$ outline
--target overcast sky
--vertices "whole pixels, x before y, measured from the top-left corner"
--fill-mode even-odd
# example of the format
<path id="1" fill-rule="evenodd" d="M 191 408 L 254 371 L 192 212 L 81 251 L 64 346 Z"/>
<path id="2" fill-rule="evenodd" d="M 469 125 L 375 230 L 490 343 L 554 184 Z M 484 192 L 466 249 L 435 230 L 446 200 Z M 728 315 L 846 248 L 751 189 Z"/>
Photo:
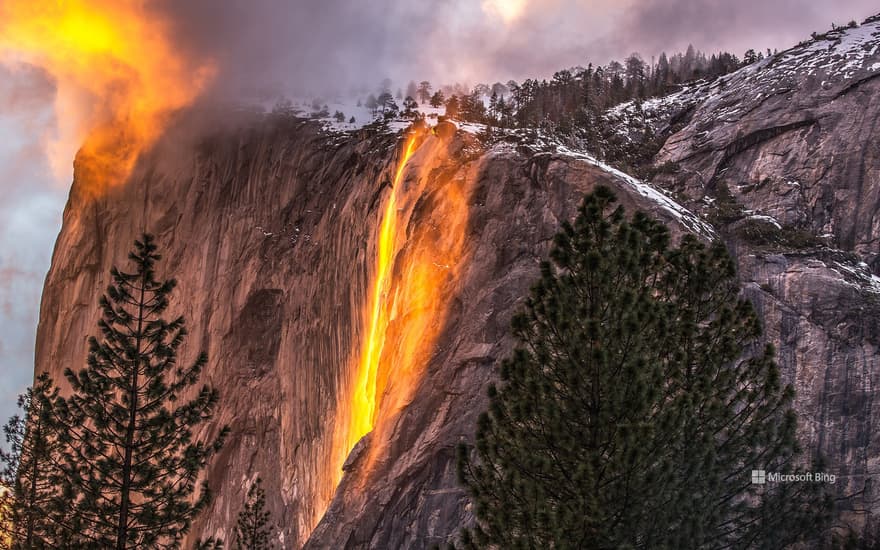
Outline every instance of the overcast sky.
<path id="1" fill-rule="evenodd" d="M 172 22 L 178 47 L 189 56 L 212 60 L 220 69 L 211 93 L 232 98 L 247 90 L 270 87 L 282 90 L 322 90 L 375 85 L 383 78 L 431 80 L 437 83 L 471 83 L 550 76 L 557 69 L 590 63 L 601 64 L 638 50 L 647 60 L 663 51 L 682 51 L 689 43 L 706 52 L 728 50 L 740 55 L 747 49 L 785 48 L 834 23 L 861 20 L 879 10 L 875 0 L 540 0 L 435 0 L 427 2 L 381 0 L 369 1 L 242 0 L 225 2 L 213 0 L 153 0 L 151 9 Z M 71 178 L 72 158 L 50 165 L 44 146 L 55 132 L 52 77 L 27 67 L 2 67 L 10 56 L 0 51 L 0 420 L 14 413 L 14 398 L 32 379 L 33 345 L 40 293 Z M 91 0 L 100 6 L 112 0 Z"/>
<path id="2" fill-rule="evenodd" d="M 195 55 L 210 56 L 218 61 L 225 77 L 218 80 L 221 91 L 276 82 L 292 87 L 338 87 L 368 83 L 373 86 L 384 77 L 407 80 L 427 78 L 440 81 L 482 82 L 551 75 L 557 69 L 590 63 L 603 64 L 638 50 L 647 60 L 663 51 L 685 50 L 689 43 L 705 51 L 729 50 L 740 56 L 747 48 L 786 48 L 808 37 L 811 31 L 821 31 L 853 19 L 860 21 L 880 9 L 875 0 L 433 0 L 429 2 L 322 0 L 302 9 L 303 2 L 283 0 L 250 0 L 237 8 L 217 9 L 215 0 L 164 1 L 159 9 L 175 20 L 182 45 Z"/>

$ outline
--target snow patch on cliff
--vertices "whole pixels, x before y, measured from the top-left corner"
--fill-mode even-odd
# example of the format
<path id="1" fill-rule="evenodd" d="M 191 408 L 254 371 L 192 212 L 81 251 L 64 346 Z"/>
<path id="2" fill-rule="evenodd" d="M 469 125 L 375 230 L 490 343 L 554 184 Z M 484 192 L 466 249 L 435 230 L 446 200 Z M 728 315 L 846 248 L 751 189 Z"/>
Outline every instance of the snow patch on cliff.
<path id="1" fill-rule="evenodd" d="M 835 261 L 830 268 L 841 276 L 847 284 L 854 286 L 873 293 L 880 294 L 880 277 L 872 273 L 866 263 L 862 262 L 855 265 Z"/>
<path id="2" fill-rule="evenodd" d="M 691 231 L 707 239 L 714 239 L 717 235 L 713 227 L 697 215 L 693 213 L 672 199 L 648 184 L 602 162 L 587 153 L 574 151 L 562 145 L 557 145 L 556 150 L 558 154 L 584 161 L 603 170 L 615 176 L 629 185 L 635 192 L 657 204 L 675 218 L 685 227 Z"/>
<path id="3" fill-rule="evenodd" d="M 772 225 L 777 229 L 782 229 L 781 225 L 776 218 L 768 215 L 752 214 L 748 215 L 746 219 L 751 220 L 768 223 Z"/>

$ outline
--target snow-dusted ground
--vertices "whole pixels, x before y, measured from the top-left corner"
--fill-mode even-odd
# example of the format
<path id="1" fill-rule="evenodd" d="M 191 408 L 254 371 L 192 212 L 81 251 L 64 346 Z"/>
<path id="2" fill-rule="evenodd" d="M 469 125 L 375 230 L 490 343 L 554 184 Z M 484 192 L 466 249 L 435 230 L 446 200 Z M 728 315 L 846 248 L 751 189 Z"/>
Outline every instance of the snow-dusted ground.
<path id="1" fill-rule="evenodd" d="M 788 93 L 794 85 L 794 81 L 805 76 L 818 78 L 823 89 L 830 89 L 852 79 L 880 72 L 880 19 L 852 28 L 840 28 L 777 54 L 770 56 L 711 82 L 698 81 L 687 84 L 681 90 L 660 98 L 653 98 L 642 101 L 640 111 L 635 101 L 628 101 L 609 110 L 605 116 L 618 134 L 626 139 L 648 126 L 657 132 L 677 113 L 699 104 L 717 121 L 734 121 L 771 96 Z M 750 90 L 751 94 L 744 94 L 741 90 Z"/>
<path id="2" fill-rule="evenodd" d="M 863 262 L 853 265 L 834 261 L 829 268 L 840 274 L 843 279 L 849 284 L 872 292 L 880 294 L 880 277 L 872 273 L 868 265 Z"/>
<path id="3" fill-rule="evenodd" d="M 325 129 L 336 132 L 347 132 L 354 131 L 381 120 L 383 115 L 380 111 L 374 112 L 365 106 L 363 98 L 358 97 L 325 99 L 319 98 L 293 98 L 287 106 L 284 101 L 271 105 L 265 104 L 261 107 L 267 111 L 286 110 L 297 116 L 314 120 L 321 122 Z M 444 115 L 445 107 L 435 108 L 426 103 L 418 105 L 418 111 L 424 117 L 424 121 L 430 126 L 437 125 L 439 115 Z M 412 121 L 398 117 L 388 121 L 388 131 L 396 132 L 408 128 Z M 394 99 L 398 106 L 402 111 L 402 100 Z M 337 120 L 335 116 L 337 112 L 342 113 L 342 120 Z M 322 111 L 326 111 L 326 116 L 322 116 Z"/>
<path id="4" fill-rule="evenodd" d="M 708 239 L 713 239 L 717 236 L 713 227 L 696 214 L 690 211 L 672 199 L 648 184 L 600 161 L 587 153 L 575 151 L 559 144 L 555 149 L 558 154 L 582 160 L 616 176 L 627 184 L 640 195 L 654 202 L 674 217 L 685 227 L 691 231 Z"/>
<path id="5" fill-rule="evenodd" d="M 788 93 L 796 83 L 806 77 L 818 78 L 823 89 L 832 89 L 863 75 L 868 76 L 880 70 L 880 21 L 873 21 L 854 28 L 840 28 L 750 65 L 717 80 L 708 91 L 705 108 L 711 110 L 714 118 L 724 120 L 735 120 L 770 96 Z M 755 94 L 746 101 L 732 99 L 746 97 L 740 92 L 744 89 L 753 90 Z"/>
<path id="6" fill-rule="evenodd" d="M 831 78 L 842 79 L 850 79 L 859 71 L 875 71 L 880 68 L 880 64 L 874 59 L 880 49 L 880 20 L 854 28 L 842 28 L 831 31 L 808 43 L 788 50 L 762 64 L 756 64 L 755 73 L 763 69 L 768 69 L 765 73 L 773 74 L 777 78 L 782 75 L 805 74 L 815 76 L 821 73 Z"/>
<path id="7" fill-rule="evenodd" d="M 682 89 L 665 96 L 647 99 L 641 102 L 641 111 L 645 118 L 667 120 L 671 114 L 705 99 L 708 91 L 714 86 L 703 80 L 686 83 Z M 632 100 L 620 104 L 608 110 L 605 115 L 609 121 L 618 121 L 630 117 L 635 117 L 639 115 L 636 101 Z"/>
<path id="8" fill-rule="evenodd" d="M 768 215 L 758 214 L 749 214 L 745 219 L 761 222 L 767 223 L 774 226 L 777 229 L 782 229 L 782 225 L 778 221 L 777 219 L 773 217 Z"/>
<path id="9" fill-rule="evenodd" d="M 506 132 L 523 140 L 528 132 L 528 138 L 533 145 L 541 149 L 550 149 L 559 154 L 587 162 L 619 178 L 633 188 L 638 194 L 655 202 L 677 219 L 690 230 L 704 237 L 711 239 L 716 236 L 714 229 L 702 219 L 659 191 L 644 182 L 633 177 L 600 161 L 587 152 L 575 151 L 536 131 L 527 131 L 507 130 Z M 316 110 L 325 107 L 331 116 L 318 118 L 328 130 L 339 132 L 352 131 L 379 120 L 381 115 L 375 116 L 365 107 L 357 105 L 357 101 L 342 101 L 338 99 L 324 103 L 317 100 L 293 100 L 294 111 L 301 116 L 308 116 Z M 439 116 L 444 114 L 445 108 L 434 108 L 426 104 L 418 106 L 428 126 L 436 125 Z M 460 130 L 473 134 L 479 134 L 485 130 L 485 125 L 451 120 Z M 696 93 L 687 89 L 675 94 L 674 98 L 657 99 L 651 107 L 658 108 L 673 104 L 688 93 Z M 397 132 L 408 128 L 412 121 L 399 118 L 388 121 L 388 131 Z M 337 110 L 345 115 L 345 122 L 340 122 L 332 117 Z M 355 117 L 355 122 L 350 122 L 351 117 Z"/>
<path id="10" fill-rule="evenodd" d="M 541 149 L 549 149 L 560 155 L 566 156 L 587 162 L 619 178 L 633 188 L 638 194 L 655 202 L 677 219 L 691 231 L 710 239 L 716 236 L 714 229 L 697 215 L 691 212 L 666 195 L 646 183 L 608 165 L 586 152 L 573 150 L 560 144 L 555 140 L 536 131 L 522 130 L 502 130 L 521 139 L 530 139 L 530 144 Z M 372 112 L 362 105 L 358 106 L 358 99 L 348 101 L 337 99 L 326 101 L 299 98 L 292 100 L 290 105 L 285 107 L 298 116 L 308 117 L 321 122 L 327 130 L 343 133 L 357 130 L 380 119 L 381 114 L 374 116 Z M 434 108 L 426 104 L 418 106 L 428 126 L 436 125 L 439 116 L 444 114 L 445 108 Z M 452 120 L 459 130 L 478 135 L 485 130 L 485 124 L 467 123 Z M 399 118 L 389 121 L 387 127 L 389 132 L 399 132 L 409 127 L 412 121 Z M 672 105 L 676 99 L 665 98 L 656 101 L 653 106 Z M 338 110 L 345 116 L 344 121 L 337 121 L 333 116 Z M 315 118 L 314 113 L 325 109 L 330 115 Z M 688 90 L 684 90 L 675 97 L 681 97 Z M 498 146 L 504 147 L 503 143 Z"/>

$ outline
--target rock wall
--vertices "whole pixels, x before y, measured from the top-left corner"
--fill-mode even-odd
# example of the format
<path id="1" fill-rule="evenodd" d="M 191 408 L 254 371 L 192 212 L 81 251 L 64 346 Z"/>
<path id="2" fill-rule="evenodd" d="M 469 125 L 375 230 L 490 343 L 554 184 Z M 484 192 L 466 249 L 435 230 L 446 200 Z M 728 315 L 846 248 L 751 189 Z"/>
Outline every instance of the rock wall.
<path id="1" fill-rule="evenodd" d="M 703 86 L 674 117 L 687 122 L 667 140 L 654 162 L 668 169 L 653 182 L 671 192 L 684 203 L 710 219 L 736 255 L 746 295 L 755 303 L 763 318 L 767 340 L 777 343 L 783 373 L 796 387 L 802 441 L 811 458 L 824 457 L 826 470 L 839 476 L 836 487 L 844 521 L 856 527 L 876 522 L 879 495 L 872 477 L 880 473 L 880 442 L 875 429 L 880 413 L 877 400 L 880 383 L 880 326 L 880 156 L 880 17 L 857 28 L 836 30 Z"/>
<path id="2" fill-rule="evenodd" d="M 380 403 L 377 428 L 349 455 L 341 485 L 335 490 L 333 435 L 344 415 L 356 357 L 363 343 L 362 320 L 370 289 L 381 208 L 387 198 L 400 149 L 399 135 L 363 132 L 357 135 L 326 134 L 307 121 L 270 117 L 190 140 L 172 132 L 138 167 L 130 180 L 95 199 L 80 191 L 94 176 L 79 165 L 44 290 L 36 358 L 36 372 L 49 371 L 58 380 L 65 368 L 82 368 L 86 355 L 86 336 L 96 332 L 97 303 L 112 265 L 123 264 L 134 238 L 145 230 L 155 234 L 164 256 L 158 270 L 179 280 L 169 314 L 184 314 L 191 332 L 181 360 L 192 360 L 201 349 L 211 358 L 204 378 L 221 390 L 220 414 L 199 435 L 207 438 L 222 425 L 231 426 L 231 436 L 207 474 L 217 499 L 195 524 L 190 541 L 201 534 L 228 538 L 249 484 L 258 474 L 265 482 L 269 508 L 280 529 L 282 547 L 339 548 L 419 548 L 450 541 L 470 512 L 454 472 L 454 449 L 460 440 L 471 437 L 496 360 L 508 353 L 507 322 L 531 283 L 561 221 L 572 217 L 583 194 L 600 182 L 617 189 L 624 206 L 646 209 L 669 221 L 676 234 L 684 230 L 677 212 L 638 191 L 633 182 L 577 156 L 498 146 L 486 153 L 469 133 L 428 134 L 404 171 L 403 184 L 418 190 L 402 227 L 394 271 L 405 271 L 407 259 L 429 239 L 447 239 L 439 207 L 453 184 L 467 190 L 467 221 L 459 274 L 439 287 L 449 307 L 436 315 L 440 333 L 403 403 L 392 400 L 389 389 Z M 393 321 L 402 326 L 412 313 L 404 302 L 395 308 Z M 378 450 L 374 467 L 365 468 L 366 449 Z M 389 388 L 399 379 L 392 363 Z"/>
<path id="3" fill-rule="evenodd" d="M 653 183 L 704 217 L 697 218 L 654 189 L 589 158 L 555 145 L 498 143 L 487 151 L 472 135 L 449 127 L 421 138 L 397 185 L 404 185 L 387 298 L 390 305 L 382 378 L 388 381 L 378 403 L 375 428 L 348 453 L 334 450 L 340 426 L 349 420 L 352 383 L 365 339 L 364 320 L 373 284 L 381 215 L 392 191 L 402 144 L 401 135 L 365 130 L 350 134 L 326 133 L 312 122 L 267 116 L 204 133 L 171 132 L 139 165 L 130 180 L 95 199 L 83 192 L 97 176 L 79 165 L 44 291 L 35 366 L 56 376 L 85 364 L 86 335 L 96 333 L 97 298 L 106 285 L 109 266 L 123 262 L 134 238 L 144 230 L 155 233 L 166 257 L 160 268 L 180 281 L 170 312 L 185 315 L 191 333 L 184 355 L 189 361 L 203 348 L 211 357 L 206 377 L 221 390 L 219 417 L 199 435 L 208 436 L 227 423 L 232 435 L 208 474 L 217 497 L 191 533 L 228 537 L 251 479 L 261 475 L 284 548 L 421 548 L 448 543 L 471 514 L 454 472 L 456 444 L 471 437 L 497 362 L 509 352 L 508 322 L 538 271 L 561 221 L 572 217 L 583 194 L 601 183 L 616 189 L 624 206 L 644 209 L 666 221 L 676 235 L 686 231 L 724 238 L 737 261 L 744 294 L 755 304 L 787 380 L 796 386 L 801 436 L 810 461 L 823 457 L 834 475 L 844 521 L 858 527 L 873 524 L 878 501 L 871 477 L 880 470 L 875 399 L 879 386 L 880 244 L 880 158 L 877 122 L 880 112 L 880 20 L 856 29 L 841 30 L 660 102 L 670 136 L 654 161 L 661 170 Z M 450 271 L 431 289 L 438 301 L 412 301 L 405 282 L 420 251 L 446 248 L 464 232 L 454 259 L 434 262 L 436 269 Z M 452 227 L 443 220 L 451 195 L 465 197 L 466 222 Z M 421 336 L 405 332 L 413 325 L 432 332 L 416 360 L 401 343 Z M 428 322 L 409 323 L 425 316 L 424 303 L 444 304 Z"/>

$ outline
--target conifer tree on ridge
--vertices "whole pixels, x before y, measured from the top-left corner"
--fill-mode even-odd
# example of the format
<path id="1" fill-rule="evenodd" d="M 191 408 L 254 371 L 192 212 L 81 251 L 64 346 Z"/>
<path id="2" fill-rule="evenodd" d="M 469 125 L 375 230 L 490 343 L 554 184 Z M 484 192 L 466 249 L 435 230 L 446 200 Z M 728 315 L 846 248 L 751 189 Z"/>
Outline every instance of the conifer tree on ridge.
<path id="1" fill-rule="evenodd" d="M 0 500 L 0 549 L 20 550 L 50 548 L 57 545 L 58 540 L 54 535 L 56 528 L 51 512 L 53 500 L 57 491 L 56 451 L 57 447 L 53 433 L 52 406 L 59 392 L 46 372 L 37 377 L 35 384 L 18 398 L 18 406 L 23 414 L 13 416 L 3 428 L 9 451 L 0 450 L 0 461 L 3 467 L 0 473 L 0 482 L 7 493 Z"/>

